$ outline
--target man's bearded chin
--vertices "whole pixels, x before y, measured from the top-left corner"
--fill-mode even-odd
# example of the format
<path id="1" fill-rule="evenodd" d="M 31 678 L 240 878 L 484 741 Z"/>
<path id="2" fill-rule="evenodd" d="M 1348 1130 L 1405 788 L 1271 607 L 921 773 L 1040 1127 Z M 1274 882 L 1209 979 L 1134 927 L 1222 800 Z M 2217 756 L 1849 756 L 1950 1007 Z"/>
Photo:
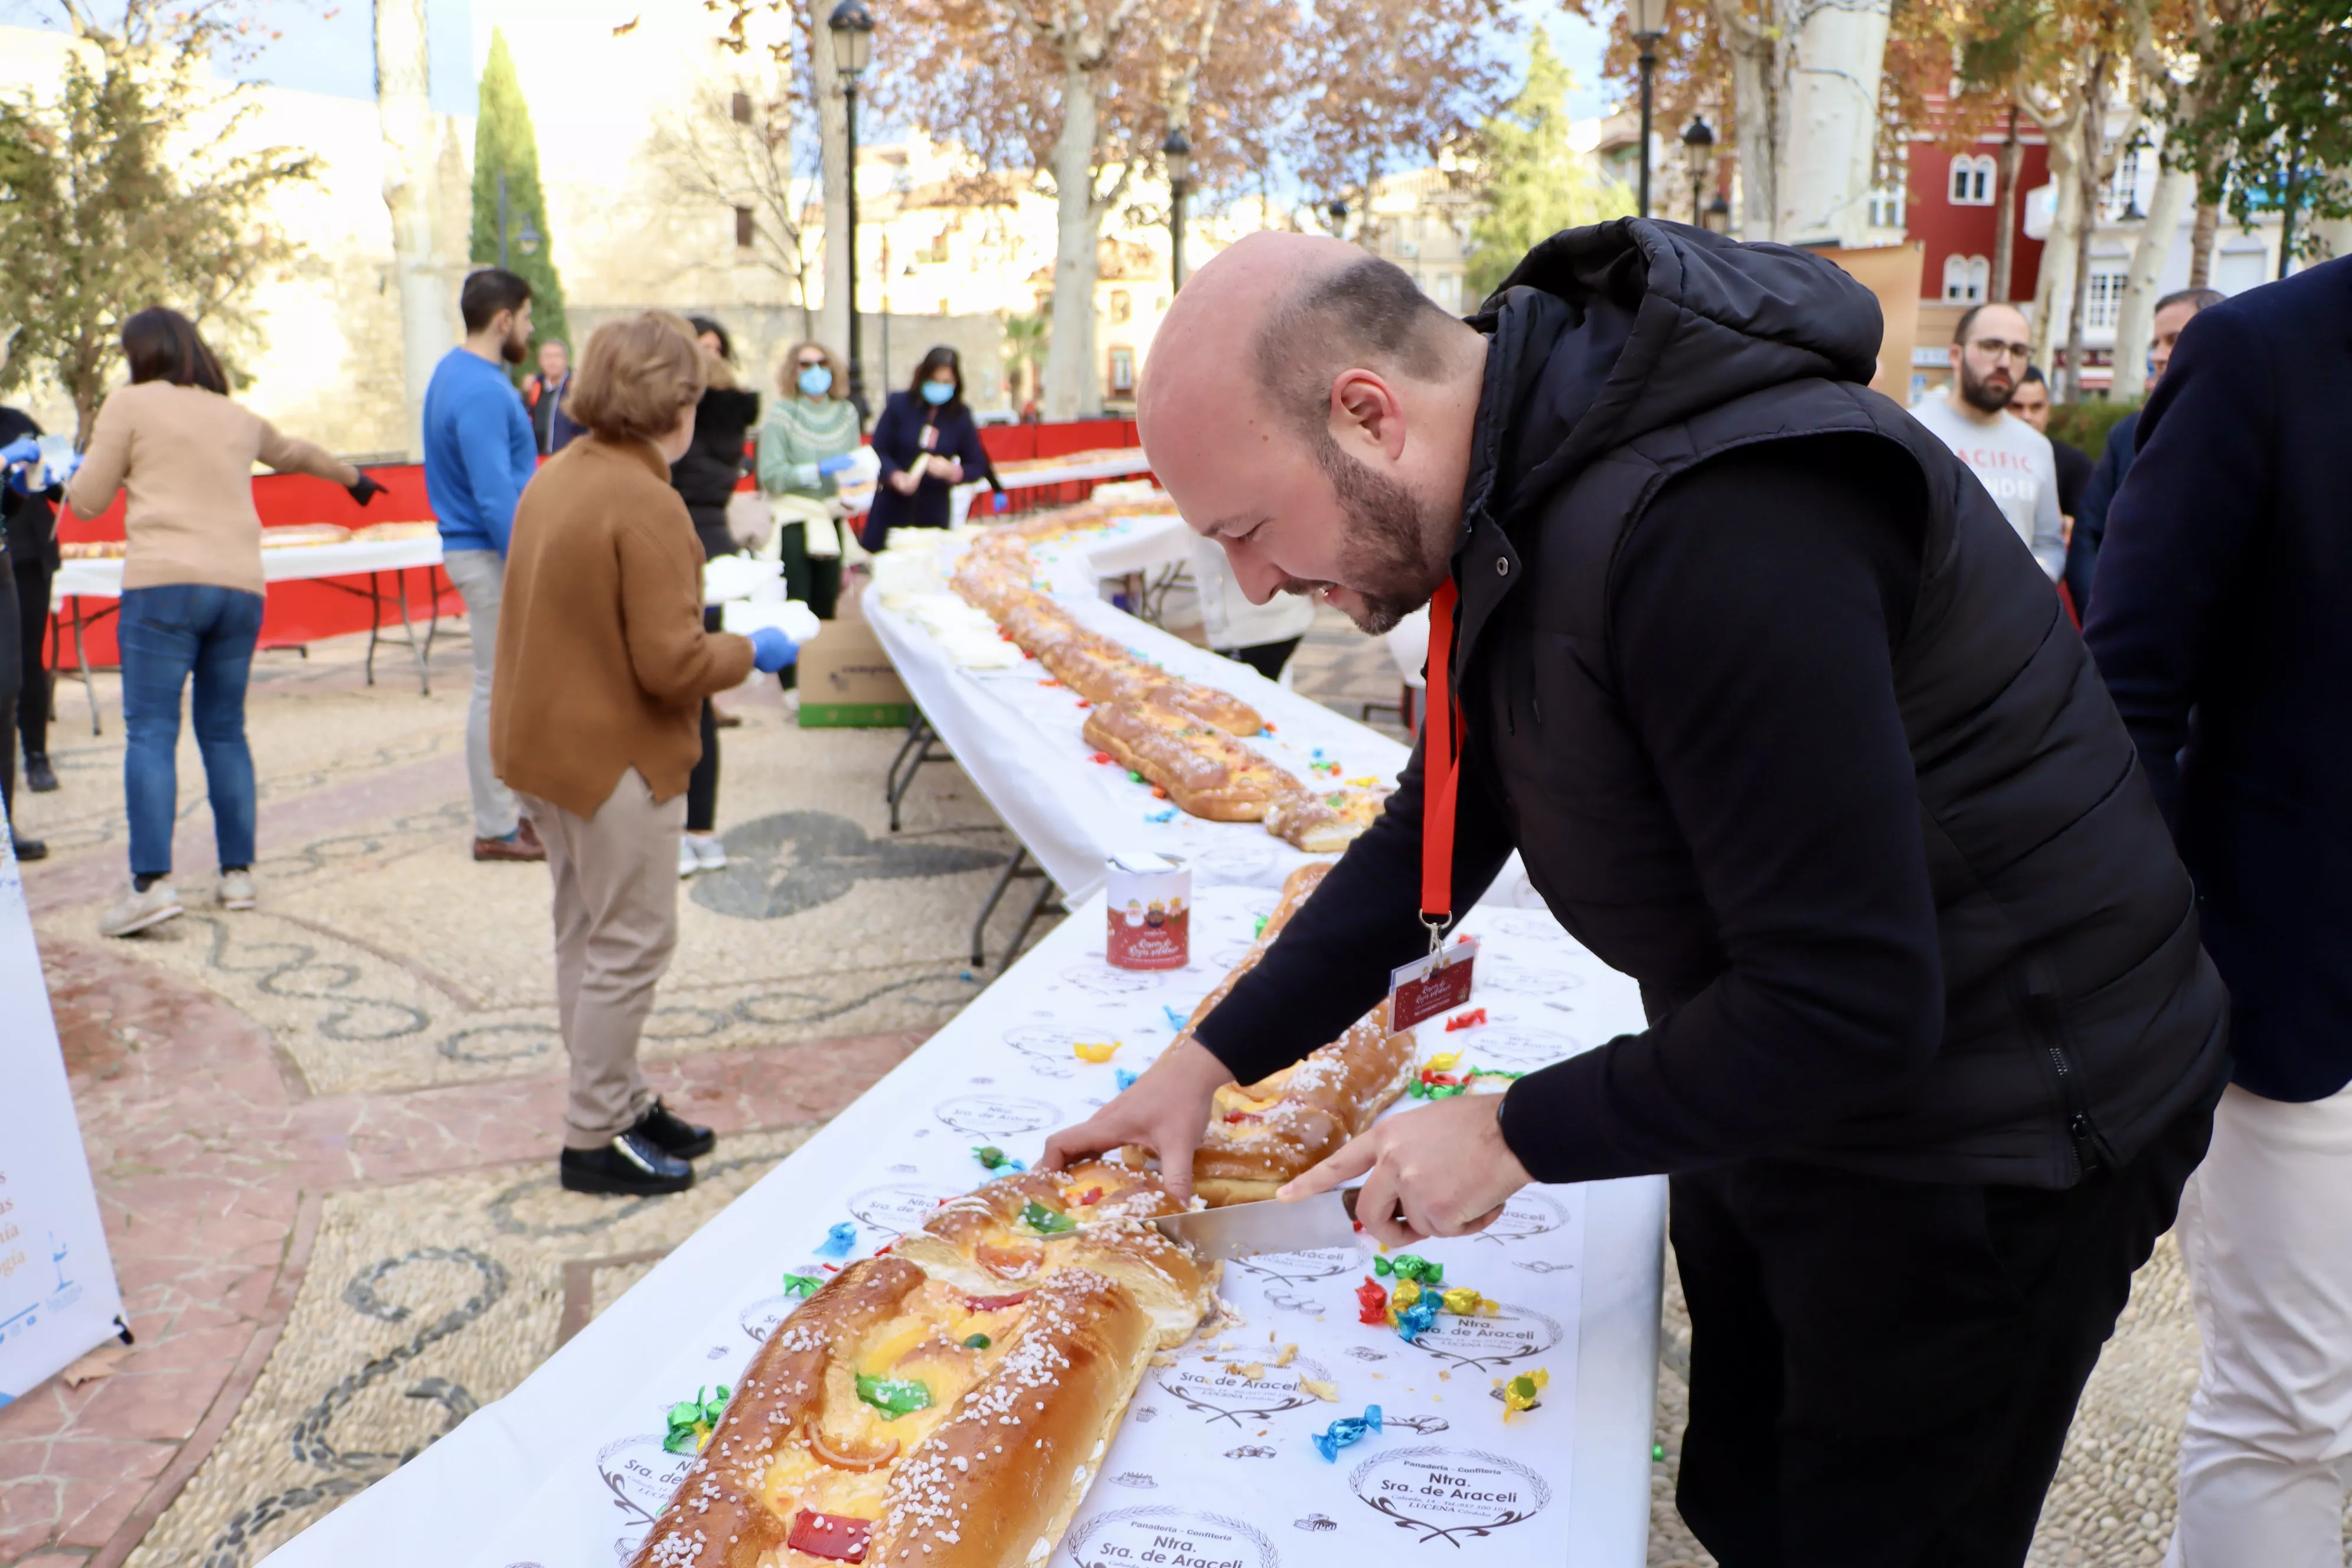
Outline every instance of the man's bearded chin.
<path id="1" fill-rule="evenodd" d="M 1449 552 L 1429 542 L 1434 532 L 1422 501 L 1406 486 L 1346 455 L 1326 434 L 1316 447 L 1317 462 L 1331 481 L 1349 529 L 1340 554 L 1340 583 L 1361 602 L 1361 609 L 1348 612 L 1361 630 L 1381 636 L 1427 604 L 1447 574 Z M 1332 585 L 1293 581 L 1283 584 L 1286 590 L 1309 592 Z"/>
<path id="2" fill-rule="evenodd" d="M 527 334 L 510 330 L 503 347 L 503 356 L 507 363 L 519 364 L 524 363 L 529 349 L 529 339 Z"/>
<path id="3" fill-rule="evenodd" d="M 1988 414 L 2000 412 L 2010 405 L 2015 389 L 2013 381 L 2007 384 L 1993 384 L 1989 378 L 1979 378 L 1972 374 L 1964 359 L 1961 367 L 1961 391 L 1963 399 L 1978 409 Z"/>

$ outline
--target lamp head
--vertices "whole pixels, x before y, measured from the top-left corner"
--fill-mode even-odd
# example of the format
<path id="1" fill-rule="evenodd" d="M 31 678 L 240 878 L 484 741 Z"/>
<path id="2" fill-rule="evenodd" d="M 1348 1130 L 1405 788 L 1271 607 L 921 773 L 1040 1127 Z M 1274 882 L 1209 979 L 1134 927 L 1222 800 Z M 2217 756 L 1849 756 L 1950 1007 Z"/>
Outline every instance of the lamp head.
<path id="1" fill-rule="evenodd" d="M 1665 34 L 1668 0 L 1627 0 L 1627 16 L 1630 34 L 1637 40 L 1654 40 Z"/>
<path id="2" fill-rule="evenodd" d="M 1170 130 L 1160 147 L 1171 191 L 1180 193 L 1189 184 L 1190 168 L 1192 146 L 1182 129 L 1179 127 Z"/>
<path id="3" fill-rule="evenodd" d="M 870 62 L 874 18 L 864 0 L 840 0 L 828 17 L 827 25 L 837 70 L 845 76 L 854 78 L 866 69 Z"/>
<path id="4" fill-rule="evenodd" d="M 1691 123 L 1685 130 L 1681 138 L 1685 145 L 1695 153 L 1702 152 L 1712 147 L 1716 139 L 1714 133 L 1702 116 L 1695 116 Z"/>

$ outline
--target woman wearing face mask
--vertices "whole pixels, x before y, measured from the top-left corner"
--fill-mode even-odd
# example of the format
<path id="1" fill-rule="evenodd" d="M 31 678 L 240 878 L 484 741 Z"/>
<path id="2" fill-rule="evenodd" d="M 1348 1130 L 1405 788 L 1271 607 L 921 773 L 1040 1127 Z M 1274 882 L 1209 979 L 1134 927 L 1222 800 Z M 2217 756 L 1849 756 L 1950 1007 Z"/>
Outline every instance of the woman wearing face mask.
<path id="1" fill-rule="evenodd" d="M 879 551 L 893 527 L 945 527 L 949 521 L 950 492 L 954 485 L 974 477 L 982 478 L 1002 496 L 1005 490 L 979 440 L 976 425 L 964 401 L 960 359 L 955 349 L 942 345 L 931 349 L 919 364 L 908 392 L 891 394 L 872 436 L 881 474 L 863 537 L 867 549 Z"/>
<path id="2" fill-rule="evenodd" d="M 835 461 L 860 447 L 860 423 L 836 356 L 817 342 L 796 343 L 782 360 L 778 377 L 780 397 L 772 406 L 758 436 L 758 472 L 760 486 L 769 498 L 776 527 L 777 547 L 790 597 L 805 603 L 821 620 L 834 618 L 842 572 Z M 782 672 L 787 690 L 793 687 L 793 668 Z"/>

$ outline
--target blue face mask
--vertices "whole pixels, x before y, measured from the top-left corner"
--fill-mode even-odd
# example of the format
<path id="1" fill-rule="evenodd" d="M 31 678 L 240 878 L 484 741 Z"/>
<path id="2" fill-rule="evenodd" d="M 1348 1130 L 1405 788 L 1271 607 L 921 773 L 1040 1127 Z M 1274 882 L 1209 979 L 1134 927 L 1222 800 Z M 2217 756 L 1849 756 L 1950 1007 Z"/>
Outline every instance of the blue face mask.
<path id="1" fill-rule="evenodd" d="M 928 381 L 921 384 L 920 393 L 925 401 L 935 407 L 944 405 L 954 397 L 956 390 L 952 383 L 934 381 Z"/>
<path id="2" fill-rule="evenodd" d="M 802 368 L 797 377 L 796 385 L 803 395 L 813 398 L 824 396 L 831 390 L 833 380 L 832 371 L 824 365 L 817 364 Z"/>

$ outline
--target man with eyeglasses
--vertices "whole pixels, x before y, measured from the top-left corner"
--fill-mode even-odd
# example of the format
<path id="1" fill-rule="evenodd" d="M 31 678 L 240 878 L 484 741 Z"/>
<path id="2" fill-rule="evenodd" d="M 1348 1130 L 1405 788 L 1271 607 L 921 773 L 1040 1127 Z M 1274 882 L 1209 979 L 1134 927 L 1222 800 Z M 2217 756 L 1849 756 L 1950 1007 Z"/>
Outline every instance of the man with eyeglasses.
<path id="1" fill-rule="evenodd" d="M 2006 412 L 2028 366 L 2030 329 L 2022 312 L 2007 303 L 1973 306 L 1960 317 L 1952 343 L 1956 375 L 1951 390 L 1942 397 L 1929 397 L 1911 409 L 1912 416 L 1945 443 L 1973 471 L 2052 580 L 2056 580 L 2064 567 L 2065 549 L 2054 458 L 2049 438 Z"/>

